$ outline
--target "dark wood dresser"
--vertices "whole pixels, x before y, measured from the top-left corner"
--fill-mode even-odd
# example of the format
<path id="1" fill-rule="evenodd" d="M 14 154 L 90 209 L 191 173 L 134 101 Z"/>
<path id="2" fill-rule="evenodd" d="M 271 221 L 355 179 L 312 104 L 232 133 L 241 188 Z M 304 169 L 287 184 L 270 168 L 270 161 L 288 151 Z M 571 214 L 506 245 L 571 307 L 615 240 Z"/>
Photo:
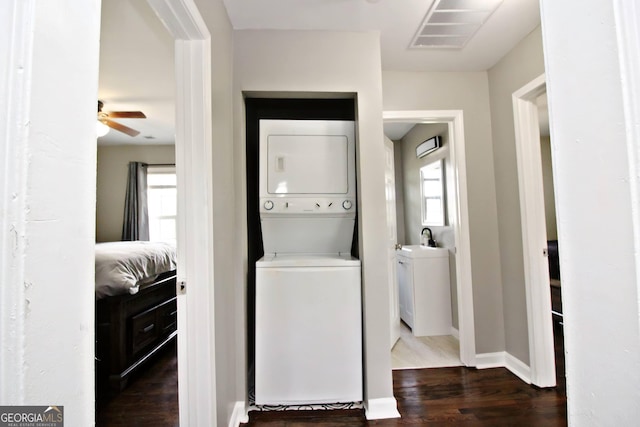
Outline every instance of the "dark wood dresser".
<path id="1" fill-rule="evenodd" d="M 133 295 L 122 295 L 107 297 L 96 302 L 96 369 L 99 381 L 105 378 L 112 389 L 118 391 L 126 387 L 129 375 L 137 368 L 176 337 L 177 333 L 176 282 L 175 271 L 158 276 L 157 280 Z"/>

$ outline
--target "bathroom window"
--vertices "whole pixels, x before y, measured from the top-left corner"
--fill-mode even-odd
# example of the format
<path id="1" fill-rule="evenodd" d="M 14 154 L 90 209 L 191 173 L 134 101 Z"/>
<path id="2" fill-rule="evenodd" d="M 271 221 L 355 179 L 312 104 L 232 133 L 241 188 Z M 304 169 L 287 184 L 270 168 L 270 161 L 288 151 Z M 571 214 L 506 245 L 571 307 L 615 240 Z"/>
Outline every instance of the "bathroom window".
<path id="1" fill-rule="evenodd" d="M 422 203 L 422 225 L 433 226 L 445 226 L 444 203 L 443 161 L 439 160 L 424 166 L 420 170 L 420 182 Z"/>

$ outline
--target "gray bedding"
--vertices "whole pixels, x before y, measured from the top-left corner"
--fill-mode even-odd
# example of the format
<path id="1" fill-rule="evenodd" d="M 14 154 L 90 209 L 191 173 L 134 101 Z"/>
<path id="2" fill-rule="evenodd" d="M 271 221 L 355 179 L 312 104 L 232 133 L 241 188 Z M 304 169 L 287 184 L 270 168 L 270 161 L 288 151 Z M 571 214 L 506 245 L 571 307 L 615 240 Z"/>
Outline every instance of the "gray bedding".
<path id="1" fill-rule="evenodd" d="M 153 281 L 159 274 L 176 269 L 176 248 L 169 244 L 161 242 L 133 241 L 125 241 L 121 242 L 96 243 L 95 265 L 96 299 L 123 294 L 135 294 L 144 285 Z"/>

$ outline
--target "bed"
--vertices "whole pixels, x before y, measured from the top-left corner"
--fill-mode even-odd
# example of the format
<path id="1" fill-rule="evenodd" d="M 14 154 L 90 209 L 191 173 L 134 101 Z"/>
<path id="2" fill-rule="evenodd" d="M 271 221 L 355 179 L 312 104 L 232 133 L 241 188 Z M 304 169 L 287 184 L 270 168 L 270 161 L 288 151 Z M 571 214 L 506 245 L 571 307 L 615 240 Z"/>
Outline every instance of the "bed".
<path id="1" fill-rule="evenodd" d="M 133 241 L 135 242 L 112 242 L 96 244 L 96 364 L 97 380 L 100 388 L 107 386 L 116 391 L 122 390 L 126 386 L 131 373 L 157 352 L 171 342 L 177 334 L 176 287 L 176 254 L 175 247 L 166 243 Z"/>

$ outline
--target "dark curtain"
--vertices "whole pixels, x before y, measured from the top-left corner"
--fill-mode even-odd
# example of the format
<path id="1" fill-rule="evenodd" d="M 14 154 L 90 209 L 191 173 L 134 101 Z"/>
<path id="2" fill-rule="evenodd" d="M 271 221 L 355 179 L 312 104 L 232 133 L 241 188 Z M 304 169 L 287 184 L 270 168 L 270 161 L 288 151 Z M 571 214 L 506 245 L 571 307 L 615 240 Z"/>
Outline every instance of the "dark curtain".
<path id="1" fill-rule="evenodd" d="M 149 241 L 149 227 L 147 197 L 147 164 L 139 162 L 130 162 L 129 164 L 127 185 L 125 201 L 124 216 L 122 234 L 122 240 L 127 241 L 142 240 Z"/>

